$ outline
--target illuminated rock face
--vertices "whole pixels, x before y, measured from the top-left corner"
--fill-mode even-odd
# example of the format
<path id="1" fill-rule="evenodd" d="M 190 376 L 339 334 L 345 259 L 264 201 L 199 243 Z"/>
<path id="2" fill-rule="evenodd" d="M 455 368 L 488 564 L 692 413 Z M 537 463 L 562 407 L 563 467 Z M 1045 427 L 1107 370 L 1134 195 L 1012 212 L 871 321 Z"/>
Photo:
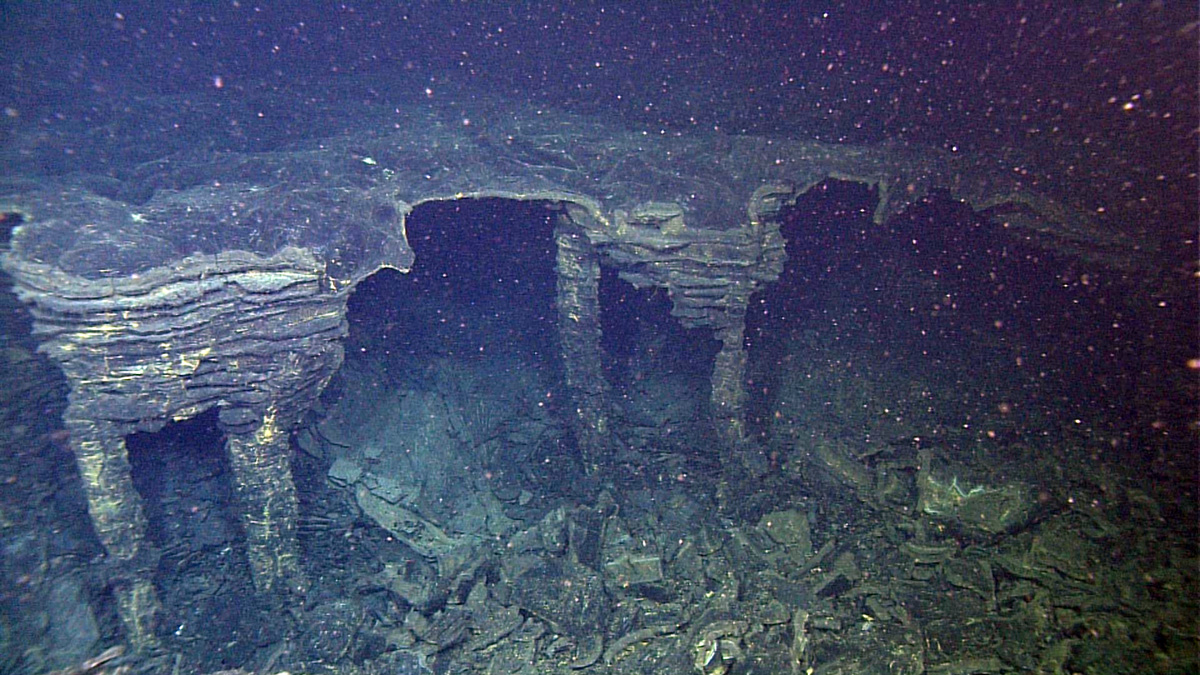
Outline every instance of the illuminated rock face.
<path id="1" fill-rule="evenodd" d="M 118 605 L 133 643 L 149 645 L 157 602 L 149 578 L 158 558 L 145 538 L 145 517 L 131 480 L 124 437 L 217 408 L 230 453 L 257 588 L 261 591 L 305 588 L 295 537 L 297 499 L 288 469 L 288 433 L 342 364 L 348 295 L 360 281 L 384 267 L 408 271 L 415 260 L 404 233 L 407 214 L 424 202 L 477 198 L 537 201 L 556 213 L 559 332 L 578 448 L 589 468 L 604 465 L 609 432 L 609 387 L 601 367 L 599 278 L 602 265 L 636 287 L 666 289 L 678 321 L 690 328 L 708 327 L 721 345 L 712 366 L 711 414 L 730 461 L 744 438 L 745 312 L 751 295 L 779 277 L 786 254 L 778 223 L 781 212 L 812 187 L 829 178 L 866 183 L 879 190 L 878 223 L 941 187 L 979 209 L 1009 204 L 1021 210 L 1005 219 L 1078 240 L 1084 218 L 1044 196 L 1028 192 L 1006 176 L 989 175 L 962 157 L 902 148 L 865 148 L 714 134 L 654 135 L 618 128 L 594 119 L 481 104 L 464 126 L 464 111 L 417 106 L 403 113 L 391 132 L 339 137 L 314 150 L 255 155 L 230 153 L 163 165 L 124 190 L 98 195 L 79 181 L 12 190 L 0 207 L 23 218 L 2 261 L 21 299 L 29 304 L 43 351 L 60 364 L 72 387 L 65 422 L 84 481 L 92 519 L 112 561 Z M 124 202 L 117 194 L 150 195 Z"/>

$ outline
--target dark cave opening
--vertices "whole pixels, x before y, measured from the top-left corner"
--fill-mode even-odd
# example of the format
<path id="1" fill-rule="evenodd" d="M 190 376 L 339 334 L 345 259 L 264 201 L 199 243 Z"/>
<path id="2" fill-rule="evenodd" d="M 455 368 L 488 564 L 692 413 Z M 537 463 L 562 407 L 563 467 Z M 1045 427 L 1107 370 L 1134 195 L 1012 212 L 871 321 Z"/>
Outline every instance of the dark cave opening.
<path id="1" fill-rule="evenodd" d="M 803 330 L 820 326 L 822 317 L 827 317 L 836 288 L 844 279 L 861 274 L 864 262 L 862 255 L 867 231 L 872 227 L 871 216 L 876 200 L 872 190 L 863 184 L 837 181 L 826 181 L 807 192 L 784 212 L 780 226 L 788 256 L 778 282 L 767 284 L 751 297 L 746 319 L 746 344 L 748 349 L 746 418 L 748 436 L 767 436 L 782 379 L 788 374 L 788 361 L 793 358 L 791 346 Z"/>
<path id="2" fill-rule="evenodd" d="M 218 410 L 214 408 L 193 418 L 170 422 L 157 432 L 138 432 L 127 437 L 126 442 L 134 486 L 142 498 L 148 522 L 148 539 L 160 548 L 169 548 L 183 543 L 199 549 L 225 544 L 233 539 L 235 533 L 222 529 L 221 523 L 234 522 L 224 510 L 233 499 L 229 459 L 224 444 L 224 435 L 218 425 Z M 190 522 L 195 515 L 200 515 L 205 526 L 193 528 Z M 209 516 L 220 511 L 220 518 L 209 521 Z"/>
<path id="3" fill-rule="evenodd" d="M 214 667 L 222 663 L 242 662 L 253 653 L 253 646 L 237 639 L 238 634 L 251 626 L 259 632 L 274 624 L 257 600 L 246 550 L 246 539 L 240 519 L 243 508 L 235 493 L 231 464 L 225 445 L 225 436 L 218 425 L 218 411 L 215 407 L 193 418 L 171 422 L 158 431 L 131 434 L 126 441 L 134 486 L 141 498 L 147 521 L 147 539 L 161 555 L 155 580 L 162 606 L 161 622 L 176 634 L 202 638 L 191 656 Z"/>
<path id="4" fill-rule="evenodd" d="M 601 325 L 602 331 L 601 346 L 605 361 L 605 375 L 617 391 L 627 393 L 631 386 L 651 376 L 651 369 L 658 375 L 677 375 L 699 378 L 707 388 L 714 357 L 721 346 L 706 327 L 688 329 L 671 315 L 672 303 L 666 290 L 656 287 L 639 289 L 619 278 L 617 270 L 602 264 L 600 284 Z"/>
<path id="5" fill-rule="evenodd" d="M 552 367 L 557 361 L 553 225 L 556 216 L 549 202 L 489 198 L 434 201 L 418 205 L 406 220 L 407 235 L 416 257 L 411 271 L 405 274 L 386 269 L 360 282 L 349 302 L 350 337 L 347 353 L 350 358 L 357 352 L 381 350 L 392 357 L 415 362 L 430 358 L 485 359 L 501 357 L 516 358 L 539 367 Z"/>
<path id="6" fill-rule="evenodd" d="M 753 296 L 747 319 L 748 369 L 748 425 L 752 434 L 768 436 L 779 392 L 792 360 L 800 358 L 844 371 L 844 378 L 935 383 L 943 398 L 957 398 L 958 405 L 938 411 L 946 423 L 969 426 L 985 414 L 1017 410 L 1015 417 L 1119 428 L 1129 425 L 1137 365 L 1138 325 L 1119 299 L 1131 286 L 1120 273 L 1040 245 L 1029 236 L 1011 232 L 942 192 L 879 225 L 871 220 L 877 197 L 863 185 L 829 181 L 812 189 L 784 213 L 781 228 L 789 256 L 780 280 Z M 792 345 L 798 339 L 823 348 L 808 354 Z"/>
<path id="7" fill-rule="evenodd" d="M 707 461 L 713 461 L 711 449 L 716 442 L 709 408 L 712 368 L 720 345 L 708 327 L 687 328 L 671 315 L 672 302 L 666 290 L 655 287 L 639 289 L 619 278 L 617 270 L 602 264 L 599 291 L 602 357 L 605 376 L 612 388 L 615 418 L 612 431 L 619 446 L 640 451 L 670 450 L 701 456 Z"/>

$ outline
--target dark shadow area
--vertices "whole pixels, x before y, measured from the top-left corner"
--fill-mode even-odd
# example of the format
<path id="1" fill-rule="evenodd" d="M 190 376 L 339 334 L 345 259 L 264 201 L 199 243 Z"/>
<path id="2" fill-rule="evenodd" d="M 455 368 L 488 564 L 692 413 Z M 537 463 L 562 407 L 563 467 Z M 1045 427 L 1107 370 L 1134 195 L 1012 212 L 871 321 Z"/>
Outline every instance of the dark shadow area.
<path id="1" fill-rule="evenodd" d="M 633 474 L 622 479 L 630 486 L 642 479 L 654 481 L 672 473 L 677 476 L 703 468 L 715 470 L 717 462 L 716 441 L 709 412 L 712 368 L 720 345 L 708 327 L 687 329 L 671 314 L 672 302 L 666 290 L 657 287 L 638 289 L 619 278 L 615 270 L 602 265 L 599 289 L 602 355 L 606 377 L 613 388 L 615 409 L 613 432 L 620 448 L 635 452 L 625 457 L 626 467 L 633 466 Z M 676 452 L 700 462 L 684 467 L 661 461 L 663 452 Z"/>
<path id="2" fill-rule="evenodd" d="M 547 203 L 496 199 L 469 199 L 431 202 L 416 207 L 405 226 L 417 259 L 407 275 L 385 270 L 361 282 L 350 301 L 351 334 L 347 353 L 380 348 L 396 358 L 420 362 L 429 358 L 488 359 L 504 356 L 548 368 L 557 361 L 553 224 L 553 214 Z"/>
<path id="3" fill-rule="evenodd" d="M 369 385 L 385 396 L 390 392 L 418 392 L 445 401 L 468 427 L 477 422 L 474 443 L 484 443 L 482 429 L 514 405 L 547 413 L 556 425 L 562 421 L 565 399 L 557 325 L 554 226 L 557 208 L 550 202 L 486 198 L 427 202 L 415 208 L 406 222 L 407 235 L 416 257 L 410 273 L 382 270 L 359 284 L 350 300 L 346 364 L 323 398 L 329 402 Z M 528 445 L 508 444 L 500 451 L 476 453 L 476 461 L 490 465 L 490 471 L 522 476 L 539 466 L 544 477 L 561 476 L 560 486 L 574 486 L 580 469 L 573 442 L 563 437 Z M 504 432 L 494 427 L 488 434 Z"/>
<path id="4" fill-rule="evenodd" d="M 16 212 L 0 212 L 0 249 L 4 249 L 8 247 L 13 229 L 26 222 L 23 214 Z"/>
<path id="5" fill-rule="evenodd" d="M 32 317 L 27 307 L 17 299 L 13 293 L 8 292 L 14 281 L 6 274 L 0 273 L 0 288 L 4 289 L 0 296 L 0 332 L 5 344 L 19 344 L 32 352 L 36 351 L 37 343 L 32 334 Z M 17 212 L 0 212 L 0 254 L 8 251 L 13 230 L 26 222 L 25 215 Z"/>
<path id="6" fill-rule="evenodd" d="M 780 281 L 752 299 L 747 333 L 751 351 L 750 420 L 754 432 L 766 435 L 788 361 L 808 359 L 842 370 L 845 378 L 904 381 L 919 387 L 915 395 L 929 399 L 927 423 L 968 428 L 990 415 L 1006 416 L 1027 430 L 1049 425 L 1111 432 L 1113 446 L 1123 446 L 1136 415 L 1134 394 L 1138 386 L 1140 322 L 1124 299 L 1136 280 L 1017 238 L 945 195 L 935 197 L 880 226 L 870 220 L 876 198 L 862 186 L 830 181 L 814 189 L 786 213 L 781 229 L 787 242 L 788 261 Z M 805 352 L 804 344 L 821 349 Z"/>
<path id="7" fill-rule="evenodd" d="M 246 635 L 268 635 L 277 624 L 262 608 L 252 582 L 245 550 L 245 537 L 238 518 L 239 506 L 222 432 L 218 428 L 216 408 L 194 418 L 169 424 L 157 433 L 136 433 L 126 439 L 135 487 L 142 499 L 147 519 L 147 537 L 161 553 L 156 581 L 163 605 L 162 633 L 179 639 L 173 643 L 207 668 L 218 668 L 246 662 L 254 654 L 254 640 L 247 640 Z"/>
<path id="8" fill-rule="evenodd" d="M 801 330 L 813 330 L 831 310 L 830 301 L 836 299 L 836 289 L 848 276 L 861 277 L 865 265 L 892 265 L 892 261 L 866 258 L 865 243 L 868 230 L 872 228 L 871 213 L 876 199 L 871 189 L 862 184 L 831 181 L 817 186 L 799 198 L 795 206 L 785 212 L 781 226 L 787 258 L 778 282 L 766 285 L 752 297 L 747 314 L 746 342 L 749 350 L 747 423 L 749 434 L 762 436 L 768 433 L 773 406 L 786 371 L 783 367 L 793 358 L 788 349 Z"/>
<path id="9" fill-rule="evenodd" d="M 224 521 L 224 514 L 210 514 L 210 508 L 233 500 L 228 458 L 224 445 L 224 437 L 217 424 L 217 412 L 215 408 L 191 419 L 170 423 L 158 432 L 143 432 L 130 435 L 126 442 L 135 486 L 144 501 L 148 522 L 147 538 L 163 549 L 181 543 L 201 549 L 232 542 L 235 534 L 221 529 L 221 522 L 208 523 L 209 515 L 221 515 L 216 521 Z M 179 522 L 182 515 L 202 512 L 203 517 L 192 523 Z"/>
<path id="10" fill-rule="evenodd" d="M 606 359 L 605 372 L 611 384 L 619 390 L 627 393 L 631 386 L 647 378 L 668 375 L 688 376 L 708 383 L 714 357 L 720 346 L 708 328 L 687 329 L 671 315 L 671 300 L 666 290 L 658 287 L 639 289 L 620 279 L 613 269 L 602 265 L 599 294 L 601 311 L 602 349 Z"/>

